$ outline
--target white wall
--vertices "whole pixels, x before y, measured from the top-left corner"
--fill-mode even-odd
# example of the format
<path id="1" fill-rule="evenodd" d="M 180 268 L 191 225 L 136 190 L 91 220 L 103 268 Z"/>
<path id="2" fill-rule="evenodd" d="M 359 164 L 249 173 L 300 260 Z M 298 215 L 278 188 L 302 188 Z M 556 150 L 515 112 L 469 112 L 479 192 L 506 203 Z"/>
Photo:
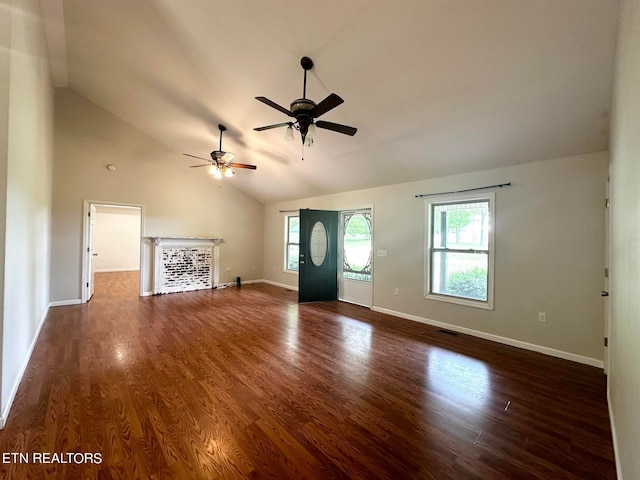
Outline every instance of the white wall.
<path id="1" fill-rule="evenodd" d="M 0 161 L 6 165 L 6 183 L 3 262 L 2 271 L 4 275 L 2 321 L 2 362 L 1 415 L 0 422 L 4 422 L 48 307 L 49 297 L 51 179 L 53 158 L 53 89 L 51 83 L 43 25 L 37 0 L 17 0 L 0 6 L 3 31 L 0 36 L 4 45 L 9 34 L 8 54 L 3 46 L 0 77 L 6 82 L 0 88 L 0 104 L 8 105 L 6 119 L 0 120 L 0 138 L 7 138 L 1 142 Z"/>
<path id="2" fill-rule="evenodd" d="M 140 229 L 141 213 L 139 208 L 127 208 L 99 205 L 96 208 L 96 215 L 93 233 L 93 250 L 96 255 L 93 260 L 94 272 L 110 272 L 140 270 L 140 257 L 141 235 Z"/>
<path id="3" fill-rule="evenodd" d="M 339 210 L 374 204 L 374 250 L 387 250 L 388 257 L 374 257 L 373 308 L 393 312 L 416 319 L 428 319 L 467 329 L 555 350 L 556 354 L 597 365 L 602 362 L 603 304 L 600 295 L 604 263 L 604 222 L 603 207 L 608 158 L 606 152 L 546 161 L 498 169 L 267 205 L 265 209 L 265 280 L 296 287 L 297 276 L 283 272 L 284 231 L 282 210 L 308 208 Z M 415 198 L 416 194 L 458 190 L 511 181 L 512 186 L 497 190 L 496 196 L 495 310 L 489 311 L 424 299 L 424 200 Z M 547 313 L 548 323 L 538 323 L 538 311 Z M 399 288 L 400 296 L 394 296 L 394 288 Z"/>
<path id="4" fill-rule="evenodd" d="M 6 204 L 8 149 L 10 81 L 10 71 L 11 57 L 10 53 L 11 39 L 11 24 L 12 16 L 9 9 L 0 3 L 0 327 L 4 319 L 4 295 L 5 273 L 5 247 L 6 225 Z M 0 406 L 1 408 L 2 363 L 3 345 L 2 328 L 0 328 Z M 0 422 L 4 423 L 4 417 L 0 408 Z"/>
<path id="5" fill-rule="evenodd" d="M 217 181 L 203 169 L 190 169 L 188 158 L 176 153 L 69 89 L 56 89 L 56 125 L 52 233 L 51 300 L 58 302 L 72 301 L 81 299 L 81 257 L 83 199 L 102 203 L 135 204 L 144 206 L 143 236 L 219 236 L 225 240 L 220 249 L 221 283 L 240 275 L 245 280 L 262 278 L 263 256 L 263 205 L 232 186 L 234 178 Z M 151 291 L 149 269 L 151 265 L 148 248 L 145 253 L 148 269 L 141 272 L 144 291 Z M 106 169 L 107 164 L 115 164 L 118 168 L 114 173 Z"/>
<path id="6" fill-rule="evenodd" d="M 619 479 L 632 480 L 640 478 L 640 415 L 639 411 L 640 395 L 640 225 L 640 0 L 623 0 L 620 19 L 611 143 L 612 164 L 611 177 L 612 250 L 611 255 L 611 311 L 609 391 L 614 438 L 616 448 Z"/>

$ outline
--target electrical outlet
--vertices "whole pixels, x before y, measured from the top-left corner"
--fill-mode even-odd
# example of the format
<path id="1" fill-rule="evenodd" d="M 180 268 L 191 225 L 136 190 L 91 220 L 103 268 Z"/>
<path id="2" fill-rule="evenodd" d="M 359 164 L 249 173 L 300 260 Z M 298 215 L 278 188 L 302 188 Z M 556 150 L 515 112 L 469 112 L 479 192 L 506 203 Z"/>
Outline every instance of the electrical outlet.
<path id="1" fill-rule="evenodd" d="M 399 294 L 399 289 L 397 288 L 395 288 L 394 293 L 395 296 L 398 296 Z"/>
<path id="2" fill-rule="evenodd" d="M 542 312 L 539 312 L 538 317 L 538 321 L 542 323 L 547 323 L 547 314 Z"/>

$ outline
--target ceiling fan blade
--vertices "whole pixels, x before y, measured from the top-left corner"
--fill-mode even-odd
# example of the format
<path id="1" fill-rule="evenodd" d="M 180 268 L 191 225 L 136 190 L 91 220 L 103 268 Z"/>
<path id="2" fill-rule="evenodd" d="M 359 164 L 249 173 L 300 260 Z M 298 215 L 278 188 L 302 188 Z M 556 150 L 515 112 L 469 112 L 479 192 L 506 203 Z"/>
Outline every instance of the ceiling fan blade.
<path id="1" fill-rule="evenodd" d="M 210 162 L 212 161 L 209 159 L 197 156 L 185 153 L 183 153 L 183 155 L 203 160 Z"/>
<path id="2" fill-rule="evenodd" d="M 257 168 L 258 167 L 254 165 L 235 163 L 230 163 L 229 166 L 234 168 L 247 169 L 256 170 Z"/>
<path id="3" fill-rule="evenodd" d="M 320 121 L 315 122 L 316 127 L 325 129 L 352 136 L 357 132 L 357 128 L 352 127 L 339 124 L 331 122 Z"/>
<path id="4" fill-rule="evenodd" d="M 334 108 L 345 102 L 344 100 L 335 93 L 332 93 L 314 107 L 311 112 L 311 116 L 314 118 L 317 118 Z"/>
<path id="5" fill-rule="evenodd" d="M 194 165 L 190 166 L 190 168 L 202 167 L 206 166 L 210 166 L 213 164 L 210 162 L 206 164 Z"/>
<path id="6" fill-rule="evenodd" d="M 293 125 L 292 124 L 291 122 L 285 122 L 283 123 L 275 124 L 261 127 L 257 127 L 253 129 L 256 131 L 262 131 L 266 130 L 280 127 L 289 125 Z"/>
<path id="7" fill-rule="evenodd" d="M 294 115 L 287 109 L 279 105 L 265 97 L 259 96 L 261 97 L 255 97 L 257 100 L 273 108 L 278 110 L 287 115 L 293 117 Z"/>

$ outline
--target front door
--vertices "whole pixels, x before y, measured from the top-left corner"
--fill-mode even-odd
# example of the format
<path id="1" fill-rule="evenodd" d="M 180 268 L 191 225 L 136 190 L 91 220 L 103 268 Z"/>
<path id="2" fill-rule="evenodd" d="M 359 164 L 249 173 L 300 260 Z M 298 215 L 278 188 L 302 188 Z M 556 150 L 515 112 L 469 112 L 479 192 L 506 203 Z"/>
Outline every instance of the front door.
<path id="1" fill-rule="evenodd" d="M 338 290 L 337 278 L 338 226 L 339 211 L 329 211 L 302 209 L 300 213 L 300 228 L 299 281 L 298 291 L 299 303 L 316 301 L 337 300 Z"/>

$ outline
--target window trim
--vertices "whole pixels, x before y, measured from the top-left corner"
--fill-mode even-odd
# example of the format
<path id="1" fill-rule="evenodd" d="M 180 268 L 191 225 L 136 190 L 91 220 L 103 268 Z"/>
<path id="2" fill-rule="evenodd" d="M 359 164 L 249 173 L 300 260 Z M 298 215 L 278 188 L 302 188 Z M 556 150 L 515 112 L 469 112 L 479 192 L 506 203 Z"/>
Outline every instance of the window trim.
<path id="1" fill-rule="evenodd" d="M 289 218 L 298 218 L 298 220 L 300 216 L 298 212 L 298 214 L 288 214 L 284 215 L 284 253 L 283 272 L 291 274 L 298 275 L 299 270 L 288 269 L 289 251 L 289 245 L 298 245 L 299 249 L 299 243 L 289 242 Z"/>
<path id="2" fill-rule="evenodd" d="M 425 254 L 424 297 L 428 299 L 489 310 L 494 310 L 494 267 L 495 245 L 495 192 L 487 192 L 482 194 L 450 194 L 425 198 Z M 487 300 L 483 301 L 454 296 L 435 293 L 431 291 L 431 275 L 433 231 L 433 206 L 447 204 L 470 203 L 476 201 L 489 201 L 489 228 L 487 270 Z M 465 250 L 471 253 L 475 250 Z"/>

